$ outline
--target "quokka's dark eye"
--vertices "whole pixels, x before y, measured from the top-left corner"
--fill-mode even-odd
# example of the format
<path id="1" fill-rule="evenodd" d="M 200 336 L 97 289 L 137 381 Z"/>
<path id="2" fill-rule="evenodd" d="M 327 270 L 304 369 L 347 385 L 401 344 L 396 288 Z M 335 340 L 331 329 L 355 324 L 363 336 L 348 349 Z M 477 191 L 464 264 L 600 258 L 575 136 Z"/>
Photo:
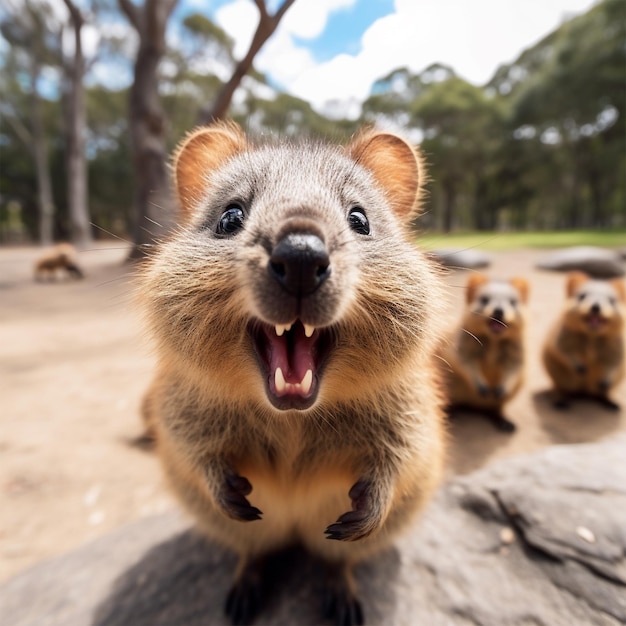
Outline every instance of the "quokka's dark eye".
<path id="1" fill-rule="evenodd" d="M 579 293 L 577 297 L 578 301 L 582 301 L 581 302 L 585 299 L 586 295 L 585 293 Z"/>
<path id="2" fill-rule="evenodd" d="M 243 228 L 245 216 L 244 212 L 240 205 L 233 203 L 227 207 L 225 211 L 222 214 L 217 225 L 216 234 L 228 236 L 233 235 Z"/>
<path id="3" fill-rule="evenodd" d="M 479 300 L 480 305 L 484 307 L 485 306 L 489 303 L 489 297 L 487 296 L 481 296 Z"/>
<path id="4" fill-rule="evenodd" d="M 363 209 L 357 206 L 352 209 L 351 210 L 348 217 L 350 228 L 357 233 L 363 235 L 370 235 L 370 225 Z"/>

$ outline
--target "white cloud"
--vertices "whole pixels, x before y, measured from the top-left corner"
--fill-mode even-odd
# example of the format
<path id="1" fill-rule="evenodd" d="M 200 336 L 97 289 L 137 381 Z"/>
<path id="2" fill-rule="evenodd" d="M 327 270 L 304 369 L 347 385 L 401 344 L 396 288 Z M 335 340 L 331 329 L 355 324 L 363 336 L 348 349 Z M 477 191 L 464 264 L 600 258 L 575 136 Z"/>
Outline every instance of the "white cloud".
<path id="1" fill-rule="evenodd" d="M 235 1 L 221 7 L 217 12 L 215 18 L 218 25 L 222 28 L 233 38 L 235 43 L 234 52 L 235 57 L 239 59 L 245 55 L 250 44 L 258 22 L 258 11 L 253 2 L 246 0 L 235 0 Z"/>
<path id="2" fill-rule="evenodd" d="M 312 70 L 316 65 L 313 56 L 307 48 L 295 44 L 294 37 L 305 39 L 314 39 L 322 34 L 326 26 L 330 13 L 347 8 L 355 4 L 357 0 L 299 0 L 286 13 L 272 37 L 268 40 L 255 59 L 255 66 L 259 71 L 266 72 L 280 85 L 290 85 L 304 72 Z M 216 21 L 235 41 L 234 53 L 236 58 L 241 58 L 247 51 L 258 22 L 258 10 L 250 0 L 236 0 L 219 9 L 216 14 Z"/>
<path id="3" fill-rule="evenodd" d="M 366 98 L 374 81 L 396 68 L 406 66 L 416 73 L 435 61 L 451 65 L 462 77 L 476 84 L 484 84 L 492 75 L 499 64 L 511 61 L 525 48 L 530 46 L 560 24 L 564 18 L 585 11 L 593 5 L 592 0 L 479 0 L 471 2 L 463 0 L 395 0 L 395 12 L 376 21 L 362 36 L 362 50 L 356 55 L 341 54 L 329 61 L 318 65 L 311 64 L 283 83 L 288 91 L 311 102 L 320 110 L 328 100 L 355 98 L 362 100 Z"/>
<path id="4" fill-rule="evenodd" d="M 293 5 L 284 16 L 280 24 L 280 30 L 304 39 L 313 39 L 322 34 L 326 26 L 329 14 L 335 11 L 349 8 L 355 4 L 357 0 L 300 0 Z"/>

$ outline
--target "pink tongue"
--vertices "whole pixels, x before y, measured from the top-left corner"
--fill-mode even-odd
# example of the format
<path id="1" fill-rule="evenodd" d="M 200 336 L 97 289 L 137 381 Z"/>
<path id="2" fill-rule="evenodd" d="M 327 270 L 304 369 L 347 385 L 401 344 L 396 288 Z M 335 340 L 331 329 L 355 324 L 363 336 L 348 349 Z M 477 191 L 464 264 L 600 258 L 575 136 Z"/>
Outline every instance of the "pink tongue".
<path id="1" fill-rule="evenodd" d="M 589 325 L 593 328 L 597 328 L 601 326 L 603 322 L 603 318 L 601 316 L 597 315 L 593 315 L 589 316 L 588 321 Z"/>
<path id="2" fill-rule="evenodd" d="M 273 332 L 268 333 L 269 345 L 269 360 L 271 380 L 274 380 L 276 370 L 279 366 L 287 383 L 297 384 L 301 382 L 304 376 L 309 368 L 315 374 L 314 350 L 316 342 L 316 332 L 312 337 L 306 338 L 302 324 L 297 323 L 292 329 L 279 337 Z"/>
<path id="3" fill-rule="evenodd" d="M 491 329 L 493 332 L 498 333 L 504 330 L 505 329 L 505 325 L 501 322 L 494 319 L 489 321 L 489 325 Z"/>

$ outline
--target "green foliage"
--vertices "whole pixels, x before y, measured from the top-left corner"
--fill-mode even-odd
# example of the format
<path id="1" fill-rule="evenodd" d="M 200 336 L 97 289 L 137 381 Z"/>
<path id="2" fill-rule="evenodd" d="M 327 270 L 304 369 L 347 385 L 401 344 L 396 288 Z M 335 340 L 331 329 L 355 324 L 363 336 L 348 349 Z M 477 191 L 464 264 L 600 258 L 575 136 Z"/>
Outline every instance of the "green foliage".
<path id="1" fill-rule="evenodd" d="M 234 40 L 220 27 L 203 15 L 197 13 L 187 16 L 183 21 L 183 25 L 195 40 L 194 44 L 199 47 L 205 48 L 208 44 L 212 43 L 216 45 L 220 53 L 226 53 L 231 61 L 233 57 Z"/>
<path id="2" fill-rule="evenodd" d="M 539 232 L 535 231 L 523 232 L 500 232 L 496 233 L 470 232 L 449 233 L 425 232 L 419 236 L 418 242 L 421 247 L 428 250 L 451 247 L 465 249 L 481 249 L 499 251 L 527 248 L 557 248 L 575 246 L 595 246 L 609 248 L 622 246 L 626 240 L 626 229 L 615 229 L 611 230 L 586 230 Z"/>
<path id="3" fill-rule="evenodd" d="M 486 86 L 475 86 L 458 77 L 452 68 L 437 63 L 416 74 L 402 66 L 377 80 L 358 120 L 329 119 L 316 112 L 308 102 L 281 92 L 273 96 L 265 76 L 253 69 L 242 85 L 230 116 L 253 132 L 347 140 L 362 123 L 392 123 L 415 132 L 425 154 L 430 175 L 426 211 L 419 221 L 420 228 L 476 230 L 587 229 L 585 243 L 606 242 L 607 232 L 589 237 L 589 228 L 624 227 L 626 221 L 626 5 L 624 0 L 603 0 L 586 13 L 571 20 L 522 53 L 514 62 L 500 67 Z M 58 72 L 58 48 L 51 31 L 36 30 L 45 22 L 47 0 L 28 0 L 42 7 L 39 22 L 5 21 L 0 26 L 6 44 L 0 48 L 0 159 L 0 210 L 5 212 L 7 202 L 20 201 L 26 225 L 34 238 L 37 232 L 36 185 L 32 158 L 18 130 L 20 125 L 29 129 L 29 65 L 20 45 L 27 40 L 41 48 L 41 64 Z M 166 136 L 169 151 L 197 123 L 201 109 L 210 107 L 223 83 L 218 67 L 233 69 L 233 38 L 201 14 L 191 14 L 178 27 L 177 48 L 168 50 L 161 74 L 160 93 L 167 121 Z M 87 92 L 88 122 L 89 200 L 93 222 L 122 236 L 128 227 L 132 192 L 126 89 L 114 90 L 90 83 Z M 62 107 L 57 95 L 43 102 L 57 210 L 57 233 L 64 232 L 67 220 L 64 184 Z M 99 47 L 103 60 L 128 63 L 126 41 L 109 38 Z M 98 11 L 119 12 L 116 1 L 97 0 Z M 516 244 L 509 233 L 495 237 L 504 247 Z M 541 239 L 524 232 L 524 246 Z M 578 243 L 562 231 L 560 241 Z M 561 245 L 553 239 L 544 245 Z M 446 237 L 446 244 L 458 245 Z"/>
<path id="4" fill-rule="evenodd" d="M 626 221 L 626 36 L 626 4 L 621 0 L 604 0 L 582 15 L 571 20 L 520 55 L 512 64 L 501 66 L 485 88 L 475 87 L 456 76 L 447 68 L 435 65 L 414 76 L 404 68 L 395 71 L 377 81 L 375 92 L 364 104 L 364 120 L 387 119 L 417 127 L 423 134 L 422 148 L 428 159 L 432 179 L 427 210 L 420 224 L 451 230 L 455 228 L 493 229 L 498 227 L 539 228 L 603 227 L 624 225 Z"/>
<path id="5" fill-rule="evenodd" d="M 308 136 L 342 141 L 355 132 L 358 124 L 347 120 L 330 120 L 315 112 L 308 102 L 288 94 L 280 93 L 273 100 L 261 99 L 251 96 L 246 101 L 244 110 L 233 118 L 243 126 L 247 127 L 256 133 L 273 132 L 283 136 Z"/>

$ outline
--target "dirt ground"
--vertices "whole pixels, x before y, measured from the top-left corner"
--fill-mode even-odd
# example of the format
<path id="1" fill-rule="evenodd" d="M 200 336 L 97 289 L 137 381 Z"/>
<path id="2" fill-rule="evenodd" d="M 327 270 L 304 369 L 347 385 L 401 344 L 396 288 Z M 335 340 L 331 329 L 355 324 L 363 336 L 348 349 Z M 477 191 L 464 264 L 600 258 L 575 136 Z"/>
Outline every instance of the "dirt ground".
<path id="1" fill-rule="evenodd" d="M 41 284 L 33 282 L 31 265 L 40 252 L 36 247 L 0 248 L 0 582 L 38 561 L 72 549 L 125 523 L 169 509 L 176 505 L 164 486 L 160 469 L 154 456 L 128 444 L 141 430 L 138 408 L 153 367 L 153 359 L 134 304 L 132 267 L 122 263 L 128 251 L 123 243 L 106 242 L 80 254 L 87 280 Z M 548 382 L 539 360 L 539 348 L 549 325 L 559 310 L 563 296 L 564 276 L 532 269 L 541 251 L 514 251 L 494 255 L 490 274 L 506 277 L 523 275 L 531 281 L 527 384 L 506 410 L 509 417 L 519 425 L 513 436 L 495 431 L 491 424 L 477 416 L 461 416 L 451 426 L 450 474 L 469 472 L 495 459 L 531 451 L 555 443 L 581 443 L 599 439 L 626 428 L 626 411 L 615 415 L 591 404 L 579 404 L 568 413 L 552 410 L 546 392 Z M 459 315 L 467 273 L 455 270 L 445 278 L 449 286 L 449 315 L 452 324 Z M 614 395 L 626 407 L 626 383 Z"/>

